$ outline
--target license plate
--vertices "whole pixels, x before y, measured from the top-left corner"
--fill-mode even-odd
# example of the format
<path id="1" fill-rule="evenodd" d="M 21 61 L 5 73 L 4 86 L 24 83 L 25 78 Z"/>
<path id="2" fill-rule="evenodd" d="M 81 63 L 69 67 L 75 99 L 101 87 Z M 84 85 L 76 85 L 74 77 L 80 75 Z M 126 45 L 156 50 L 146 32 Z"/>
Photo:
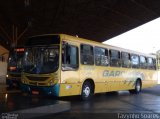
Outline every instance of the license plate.
<path id="1" fill-rule="evenodd" d="M 32 94 L 38 95 L 39 93 L 39 91 L 32 91 Z"/>

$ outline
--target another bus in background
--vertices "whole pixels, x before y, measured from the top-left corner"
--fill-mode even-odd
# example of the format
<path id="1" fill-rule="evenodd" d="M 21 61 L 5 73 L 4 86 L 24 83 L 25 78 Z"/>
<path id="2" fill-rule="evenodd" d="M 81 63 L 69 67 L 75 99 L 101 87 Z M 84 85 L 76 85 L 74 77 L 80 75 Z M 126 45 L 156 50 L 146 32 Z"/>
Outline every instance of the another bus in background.
<path id="1" fill-rule="evenodd" d="M 6 83 L 10 89 L 11 88 L 15 87 L 19 88 L 21 76 L 22 67 L 22 63 L 24 52 L 24 48 L 19 47 L 21 48 L 16 48 L 10 51 L 8 61 L 8 65 L 6 79 Z"/>

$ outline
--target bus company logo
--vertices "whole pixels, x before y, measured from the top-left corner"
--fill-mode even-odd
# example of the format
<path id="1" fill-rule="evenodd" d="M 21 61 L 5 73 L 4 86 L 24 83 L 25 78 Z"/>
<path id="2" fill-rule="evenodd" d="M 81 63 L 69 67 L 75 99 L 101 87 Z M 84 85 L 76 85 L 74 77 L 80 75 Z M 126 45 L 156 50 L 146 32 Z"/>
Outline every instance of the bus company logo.
<path id="1" fill-rule="evenodd" d="M 2 113 L 1 116 L 2 119 L 18 119 L 19 114 L 18 116 L 18 114 L 10 113 Z"/>
<path id="2" fill-rule="evenodd" d="M 126 72 L 122 71 L 114 70 L 108 71 L 110 70 L 105 70 L 103 73 L 103 77 L 118 77 L 124 75 L 122 74 Z"/>
<path id="3" fill-rule="evenodd" d="M 114 70 L 105 70 L 103 73 L 103 77 L 118 77 L 122 76 L 129 80 L 130 80 L 134 77 L 140 78 L 140 79 L 144 80 L 145 78 L 144 74 L 141 72 L 137 72 L 133 71 L 129 72 L 125 71 L 127 72 L 124 71 Z"/>

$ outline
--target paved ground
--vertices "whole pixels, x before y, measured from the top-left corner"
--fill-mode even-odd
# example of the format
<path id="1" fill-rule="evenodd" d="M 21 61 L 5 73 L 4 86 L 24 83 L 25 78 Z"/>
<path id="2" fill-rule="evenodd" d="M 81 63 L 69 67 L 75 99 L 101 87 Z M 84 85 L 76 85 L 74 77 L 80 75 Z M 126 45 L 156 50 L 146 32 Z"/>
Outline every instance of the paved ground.
<path id="1" fill-rule="evenodd" d="M 98 118 L 109 119 L 160 119 L 160 85 L 158 85 L 152 88 L 143 89 L 141 93 L 137 95 L 135 94 L 131 94 L 127 91 L 120 91 L 116 93 L 112 93 L 100 94 L 95 95 L 93 100 L 87 102 L 79 101 L 79 97 L 74 97 L 64 98 L 60 100 L 66 101 L 70 101 L 71 103 L 71 110 L 67 112 L 54 115 L 47 116 L 44 118 L 52 119 L 57 118 L 64 119 L 62 118 L 69 119 L 82 119 L 80 118 L 89 119 L 93 118 L 100 119 Z"/>
<path id="2" fill-rule="evenodd" d="M 19 107 L 23 108 L 30 107 L 34 107 L 35 103 L 46 105 L 57 101 L 62 102 L 70 102 L 71 106 L 70 110 L 60 113 L 55 114 L 50 113 L 49 115 L 41 116 L 41 118 L 55 119 L 82 119 L 80 118 L 89 119 L 93 118 L 100 119 L 98 118 L 111 119 L 160 119 L 160 85 L 158 85 L 152 88 L 143 89 L 141 93 L 139 95 L 131 94 L 127 91 L 120 91 L 116 93 L 97 94 L 94 97 L 91 101 L 80 101 L 78 96 L 62 98 L 58 99 L 58 100 L 52 97 L 41 97 L 29 96 L 31 97 L 26 96 L 22 96 L 21 93 L 8 94 L 7 97 L 4 95 L 3 99 L 0 98 L 1 101 L 2 99 L 4 103 L 5 102 L 5 98 L 12 99 L 12 101 L 10 101 L 4 105 L 1 102 L 0 108 L 1 112 L 6 109 L 9 110 L 6 108 L 12 109 L 12 111 L 16 109 L 16 105 L 19 109 Z M 62 107 L 56 107 L 57 110 Z M 39 119 L 39 117 L 35 117 L 34 119 Z M 24 100 L 26 103 L 26 105 L 23 104 Z M 40 116 L 41 112 L 37 112 L 36 114 L 40 113 L 39 114 Z M 34 111 L 33 113 L 30 114 L 34 114 Z M 17 98 L 20 97 L 22 98 Z"/>
<path id="3" fill-rule="evenodd" d="M 20 90 L 14 89 L 12 90 L 2 90 L 5 92 L 1 92 L 0 95 L 0 119 L 21 119 L 36 118 L 36 117 L 48 115 L 62 112 L 70 110 L 71 107 L 70 102 L 66 101 L 62 101 L 58 100 L 53 97 L 39 96 L 33 96 L 25 94 L 22 94 Z"/>

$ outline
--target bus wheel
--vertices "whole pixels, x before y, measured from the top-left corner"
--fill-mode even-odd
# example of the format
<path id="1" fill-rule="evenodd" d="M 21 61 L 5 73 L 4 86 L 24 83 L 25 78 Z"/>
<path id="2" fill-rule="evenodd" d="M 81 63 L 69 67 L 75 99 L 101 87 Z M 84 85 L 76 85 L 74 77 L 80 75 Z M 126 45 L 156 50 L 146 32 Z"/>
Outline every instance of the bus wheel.
<path id="1" fill-rule="evenodd" d="M 90 82 L 86 81 L 86 83 L 85 81 L 82 87 L 81 96 L 82 100 L 86 101 L 91 99 L 92 95 L 93 95 L 93 91 L 92 86 Z"/>
<path id="2" fill-rule="evenodd" d="M 130 93 L 135 94 L 137 94 L 141 92 L 141 81 L 139 80 L 137 80 L 135 84 L 135 89 L 131 90 L 130 91 L 129 89 Z"/>

